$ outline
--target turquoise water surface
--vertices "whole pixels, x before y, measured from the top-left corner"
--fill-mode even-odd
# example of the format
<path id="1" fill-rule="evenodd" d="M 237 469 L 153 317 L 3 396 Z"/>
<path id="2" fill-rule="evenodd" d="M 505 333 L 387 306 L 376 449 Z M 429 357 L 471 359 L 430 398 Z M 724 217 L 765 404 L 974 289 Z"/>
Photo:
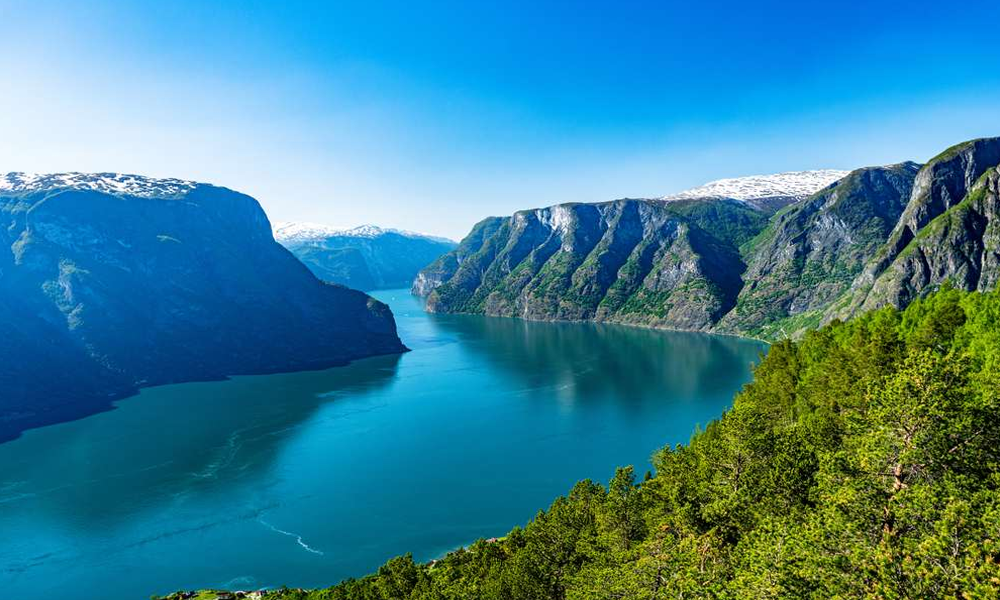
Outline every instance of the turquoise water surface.
<path id="1" fill-rule="evenodd" d="M 24 433 L 20 439 L 0 445 L 0 598 L 140 599 L 181 588 L 219 587 L 243 589 L 286 585 L 316 587 L 370 572 L 390 557 L 407 552 L 424 561 L 481 537 L 497 536 L 526 521 L 581 478 L 607 481 L 617 465 L 634 464 L 640 475 L 650 468 L 649 456 L 659 446 L 686 442 L 695 427 L 717 417 L 729 404 L 765 346 L 736 338 L 590 324 L 533 323 L 510 319 L 426 314 L 405 289 L 375 293 L 394 310 L 402 339 L 413 351 L 401 356 L 370 359 L 326 371 L 247 377 L 146 389 L 109 412 Z"/>

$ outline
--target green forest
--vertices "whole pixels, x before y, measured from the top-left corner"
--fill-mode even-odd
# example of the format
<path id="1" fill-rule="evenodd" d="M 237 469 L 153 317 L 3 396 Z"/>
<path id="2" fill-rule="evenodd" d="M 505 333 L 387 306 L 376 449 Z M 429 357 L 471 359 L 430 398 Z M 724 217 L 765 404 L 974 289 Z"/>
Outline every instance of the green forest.
<path id="1" fill-rule="evenodd" d="M 559 600 L 693 598 L 995 598 L 1000 596 L 1000 471 L 1000 293 L 967 293 L 946 287 L 901 311 L 887 308 L 807 333 L 799 340 L 775 342 L 727 413 L 694 434 L 687 445 L 661 448 L 653 457 L 655 474 L 636 474 L 631 467 L 619 469 L 606 485 L 584 480 L 526 525 L 497 540 L 482 540 L 423 565 L 406 556 L 392 559 L 372 575 L 316 591 L 276 590 L 264 598 L 360 600 L 447 599 Z"/>

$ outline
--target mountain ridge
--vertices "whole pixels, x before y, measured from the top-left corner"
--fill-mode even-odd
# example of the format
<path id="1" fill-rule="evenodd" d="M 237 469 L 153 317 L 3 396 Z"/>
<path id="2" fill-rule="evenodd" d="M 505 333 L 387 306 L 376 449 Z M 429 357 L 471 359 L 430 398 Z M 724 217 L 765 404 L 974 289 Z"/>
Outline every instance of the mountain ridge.
<path id="1" fill-rule="evenodd" d="M 816 187 L 809 196 L 794 198 L 802 187 L 775 188 L 736 180 L 718 180 L 667 199 L 624 200 L 587 205 L 569 203 L 537 210 L 561 214 L 559 223 L 544 224 L 533 245 L 516 225 L 532 211 L 480 222 L 456 250 L 420 271 L 411 289 L 426 298 L 429 311 L 468 312 L 549 320 L 581 319 L 725 333 L 770 339 L 792 335 L 856 312 L 891 305 L 899 308 L 949 282 L 962 289 L 993 290 L 1000 270 L 1000 207 L 996 206 L 1000 138 L 981 138 L 954 146 L 922 165 L 911 162 L 857 169 L 844 175 L 828 170 L 799 180 Z M 635 203 L 644 216 L 634 223 L 608 218 L 587 233 L 596 239 L 586 245 L 574 245 L 577 224 L 584 222 L 583 213 L 615 202 Z M 963 221 L 935 238 L 931 234 L 944 214 Z M 559 286 L 531 280 L 553 274 Z M 628 257 L 607 251 L 627 246 Z M 939 241 L 937 249 L 925 245 L 928 238 Z M 728 195 L 701 195 L 725 188 Z M 551 259 L 561 264 L 564 272 L 547 264 Z M 599 280 L 601 285 L 587 287 L 588 278 Z M 761 197 L 776 201 L 754 203 Z M 778 191 L 785 196 L 764 196 Z"/>
<path id="2" fill-rule="evenodd" d="M 458 244 L 454 240 L 445 237 L 402 229 L 385 227 L 372 224 L 365 224 L 353 227 L 337 227 L 314 222 L 294 221 L 282 221 L 274 223 L 272 227 L 276 240 L 280 242 L 314 240 L 334 236 L 358 237 L 369 238 L 387 234 L 393 234 L 405 237 L 424 239 L 453 244 Z"/>
<path id="3" fill-rule="evenodd" d="M 44 174 L 19 172 L 9 172 L 0 177 L 0 193 L 9 194 L 22 194 L 47 190 L 68 189 L 95 191 L 110 194 L 118 194 L 152 198 L 180 198 L 200 185 L 211 185 L 187 180 L 172 178 L 159 178 L 130 174 L 107 172 L 95 173 L 69 172 Z"/>
<path id="4" fill-rule="evenodd" d="M 321 224 L 300 222 L 275 223 L 273 228 L 276 241 L 286 247 L 320 279 L 363 290 L 409 287 L 420 269 L 458 245 L 452 240 L 403 230 L 367 225 L 344 229 Z"/>

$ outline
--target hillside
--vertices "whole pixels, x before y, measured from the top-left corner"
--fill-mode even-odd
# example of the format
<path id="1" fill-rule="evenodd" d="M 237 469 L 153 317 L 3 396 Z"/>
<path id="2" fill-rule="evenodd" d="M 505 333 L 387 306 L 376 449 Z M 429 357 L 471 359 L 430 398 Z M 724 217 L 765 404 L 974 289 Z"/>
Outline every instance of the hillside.
<path id="1" fill-rule="evenodd" d="M 740 293 L 735 307 L 719 324 L 720 329 L 770 337 L 789 333 L 805 325 L 819 325 L 822 311 L 844 294 L 887 238 L 904 209 L 920 165 L 913 163 L 903 163 L 898 165 L 860 169 L 851 173 L 834 185 L 809 197 L 773 218 L 767 228 L 745 247 L 748 268 L 744 276 L 746 284 Z"/>
<path id="2" fill-rule="evenodd" d="M 523 211 L 502 222 L 489 237 L 476 235 L 474 241 L 459 247 L 469 256 L 449 262 L 455 269 L 449 274 L 445 263 L 430 266 L 417 283 L 417 289 L 426 289 L 427 273 L 441 270 L 432 277 L 446 281 L 429 293 L 427 305 L 430 311 L 467 312 L 538 319 L 595 320 L 638 323 L 689 329 L 707 329 L 732 306 L 740 286 L 741 260 L 732 243 L 724 242 L 666 203 L 623 199 L 611 203 L 563 205 L 534 211 Z M 734 220 L 744 208 L 739 204 L 731 209 Z M 489 222 L 476 227 L 481 231 L 491 228 Z"/>
<path id="3" fill-rule="evenodd" d="M 934 158 L 918 173 L 908 203 L 886 242 L 853 285 L 847 309 L 830 311 L 833 315 L 845 317 L 856 312 L 888 304 L 899 307 L 948 281 L 961 289 L 985 291 L 994 289 L 1000 272 L 1000 194 L 998 190 L 998 167 L 1000 163 L 1000 138 L 987 138 L 956 145 Z"/>
<path id="4" fill-rule="evenodd" d="M 549 320 L 591 320 L 690 330 L 712 330 L 736 304 L 747 266 L 740 250 L 765 228 L 774 212 L 843 174 L 836 171 L 818 171 L 718 181 L 661 199 L 627 199 L 595 204 L 568 204 L 519 212 L 508 218 L 490 218 L 479 223 L 457 248 L 419 272 L 412 291 L 427 298 L 428 311 L 459 312 Z"/>

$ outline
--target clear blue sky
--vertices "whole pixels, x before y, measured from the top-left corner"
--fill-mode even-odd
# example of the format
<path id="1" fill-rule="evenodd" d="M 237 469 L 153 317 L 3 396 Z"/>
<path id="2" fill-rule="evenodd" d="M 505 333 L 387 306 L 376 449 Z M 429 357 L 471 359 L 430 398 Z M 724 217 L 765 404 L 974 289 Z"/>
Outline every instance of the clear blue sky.
<path id="1" fill-rule="evenodd" d="M 661 195 L 720 177 L 814 168 L 847 168 L 928 157 L 958 140 L 1000 133 L 1000 1 L 824 2 L 435 2 L 63 2 L 0 0 L 0 171 L 119 171 L 208 181 L 250 193 L 260 200 L 273 220 L 307 220 L 347 226 L 370 222 L 460 238 L 480 217 L 560 202 Z"/>

